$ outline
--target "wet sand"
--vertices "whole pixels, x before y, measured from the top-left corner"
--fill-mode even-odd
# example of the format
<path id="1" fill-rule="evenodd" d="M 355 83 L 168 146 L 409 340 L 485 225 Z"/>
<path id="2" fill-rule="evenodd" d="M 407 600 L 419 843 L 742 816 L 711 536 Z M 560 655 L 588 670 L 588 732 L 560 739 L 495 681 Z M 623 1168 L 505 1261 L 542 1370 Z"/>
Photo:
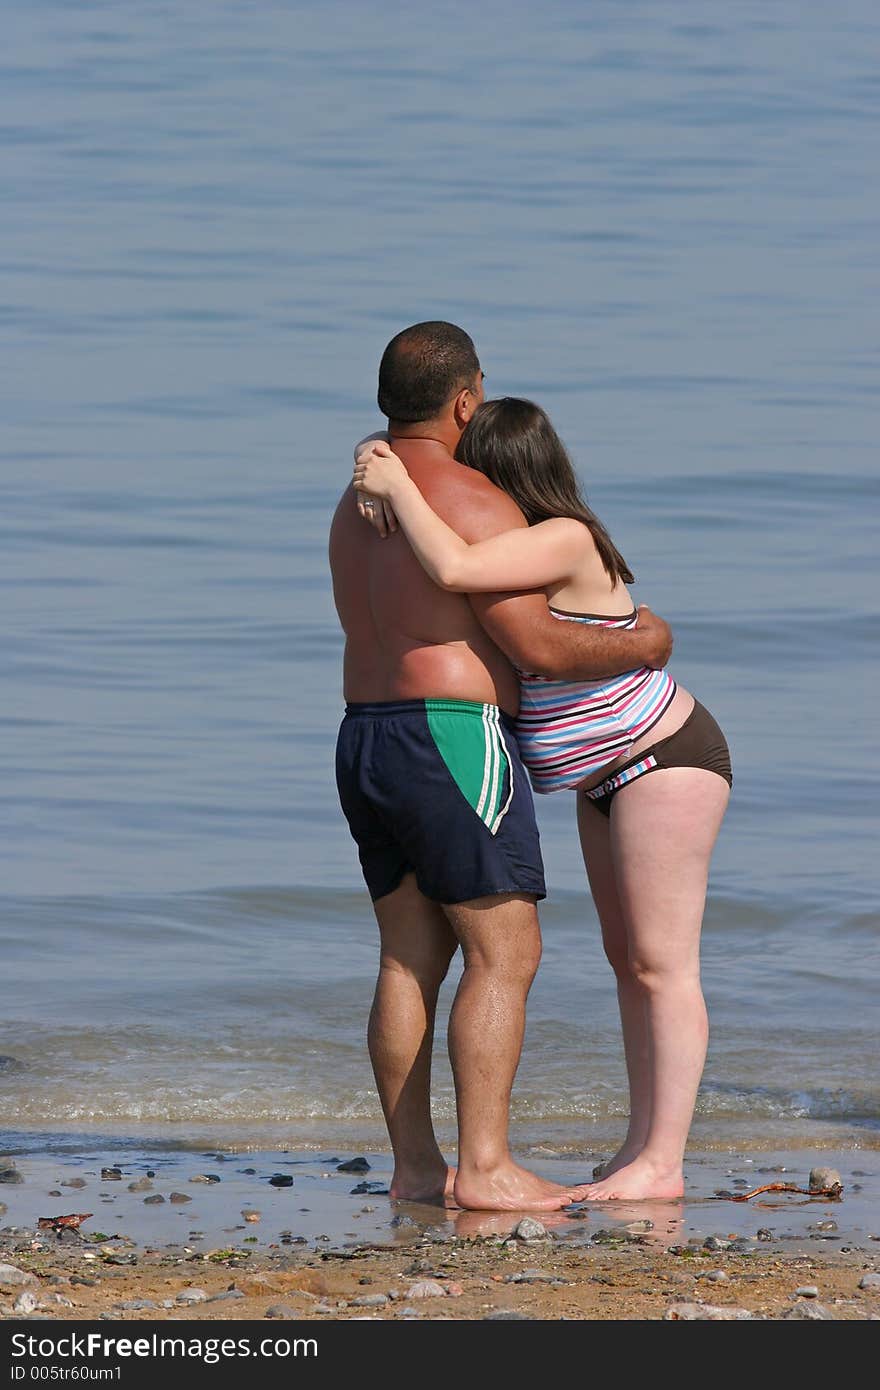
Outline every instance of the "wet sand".
<path id="1" fill-rule="evenodd" d="M 391 1201 L 386 1192 L 391 1167 L 387 1154 L 131 1150 L 123 1153 L 97 1149 L 54 1156 L 20 1153 L 0 1161 L 0 1170 L 13 1166 L 22 1180 L 0 1184 L 0 1260 L 22 1272 L 0 1287 L 0 1310 L 6 1317 L 241 1320 L 275 1315 L 300 1319 L 423 1318 L 644 1319 L 694 1315 L 694 1306 L 720 1308 L 724 1317 L 880 1318 L 880 1288 L 858 1285 L 880 1267 L 880 1154 L 861 1150 L 815 1154 L 695 1154 L 687 1164 L 688 1198 L 683 1202 L 589 1203 L 552 1216 L 535 1216 L 545 1233 L 532 1240 L 515 1233 L 523 1213 L 488 1215 Z M 815 1163 L 838 1168 L 845 1188 L 841 1200 L 769 1193 L 744 1203 L 715 1196 L 782 1180 L 804 1186 Z M 593 1160 L 531 1155 L 523 1156 L 544 1175 L 563 1182 L 589 1177 Z M 38 1230 L 38 1218 L 89 1212 L 80 1233 Z M 352 1158 L 364 1160 L 353 1173 L 337 1167 Z"/>

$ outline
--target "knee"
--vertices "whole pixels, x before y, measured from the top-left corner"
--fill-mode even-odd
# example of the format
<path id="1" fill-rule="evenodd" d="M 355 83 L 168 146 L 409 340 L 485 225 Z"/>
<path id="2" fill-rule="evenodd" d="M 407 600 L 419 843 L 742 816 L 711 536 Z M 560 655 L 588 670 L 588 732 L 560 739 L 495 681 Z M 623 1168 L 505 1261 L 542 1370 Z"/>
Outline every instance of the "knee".
<path id="1" fill-rule="evenodd" d="M 677 989 L 700 989 L 699 968 L 691 969 L 687 967 L 671 968 L 665 963 L 649 957 L 630 954 L 628 961 L 629 976 L 644 995 L 652 996 Z"/>
<path id="2" fill-rule="evenodd" d="M 631 982 L 633 978 L 627 945 L 625 940 L 603 938 L 603 946 L 606 957 L 615 975 L 620 983 Z"/>
<path id="3" fill-rule="evenodd" d="M 482 972 L 506 979 L 528 988 L 534 979 L 541 961 L 542 951 L 540 939 L 536 940 L 525 945 L 521 943 L 515 953 L 502 952 L 496 949 L 487 950 L 480 948 L 467 950 L 464 954 L 465 970 Z"/>
<path id="4" fill-rule="evenodd" d="M 403 959 L 383 953 L 380 958 L 380 970 L 391 974 L 405 976 L 415 981 L 426 996 L 436 995 L 446 977 L 454 952 Z"/>

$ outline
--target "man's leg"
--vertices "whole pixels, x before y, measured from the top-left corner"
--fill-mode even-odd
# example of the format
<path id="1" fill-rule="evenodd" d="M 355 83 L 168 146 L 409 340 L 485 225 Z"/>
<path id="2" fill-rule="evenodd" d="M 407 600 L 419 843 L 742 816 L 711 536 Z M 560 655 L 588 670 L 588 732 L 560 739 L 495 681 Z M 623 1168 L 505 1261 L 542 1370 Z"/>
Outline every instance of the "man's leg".
<path id="1" fill-rule="evenodd" d="M 566 1188 L 545 1181 L 514 1163 L 509 1152 L 508 1133 L 510 1095 L 523 1043 L 526 999 L 540 960 L 541 940 L 534 898 L 505 893 L 443 908 L 461 945 L 465 966 L 449 1020 L 449 1046 L 456 1087 L 459 1134 L 459 1165 L 453 1195 L 462 1207 L 483 1210 L 555 1210 L 582 1197 L 587 1188 Z"/>
<path id="2" fill-rule="evenodd" d="M 413 875 L 408 873 L 397 890 L 374 903 L 381 939 L 380 969 L 368 1029 L 369 1051 L 395 1158 L 395 1169 L 390 1189 L 391 1197 L 429 1201 L 441 1200 L 453 1179 L 434 1136 L 430 1104 L 430 1083 L 434 1022 L 438 993 L 458 943 L 441 907 L 420 894 Z"/>

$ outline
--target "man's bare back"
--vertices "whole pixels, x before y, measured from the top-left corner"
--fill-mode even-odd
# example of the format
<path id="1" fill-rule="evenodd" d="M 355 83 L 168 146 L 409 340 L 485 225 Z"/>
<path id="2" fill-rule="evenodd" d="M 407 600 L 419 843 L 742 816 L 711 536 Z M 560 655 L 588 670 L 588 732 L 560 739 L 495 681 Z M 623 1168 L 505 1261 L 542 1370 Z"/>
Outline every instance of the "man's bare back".
<path id="1" fill-rule="evenodd" d="M 495 704 L 513 715 L 518 711 L 518 682 L 509 662 L 480 624 L 468 596 L 442 591 L 429 579 L 400 532 L 381 538 L 358 514 L 350 487 L 339 502 L 331 532 L 330 553 L 336 603 L 346 636 L 344 691 L 347 701 L 382 701 L 418 698 L 450 698 Z M 488 479 L 456 462 L 443 444 L 433 439 L 395 439 L 395 446 L 430 505 L 469 542 L 526 524 L 516 505 Z"/>

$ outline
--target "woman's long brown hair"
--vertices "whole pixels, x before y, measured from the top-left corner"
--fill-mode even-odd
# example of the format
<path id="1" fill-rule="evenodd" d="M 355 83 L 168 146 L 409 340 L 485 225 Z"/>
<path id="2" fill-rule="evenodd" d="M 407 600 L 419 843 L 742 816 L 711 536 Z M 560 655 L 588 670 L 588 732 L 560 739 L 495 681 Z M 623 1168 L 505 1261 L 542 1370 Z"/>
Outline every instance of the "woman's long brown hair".
<path id="1" fill-rule="evenodd" d="M 459 461 L 482 473 L 514 499 L 530 525 L 555 517 L 569 517 L 580 521 L 590 530 L 604 567 L 612 582 L 633 583 L 633 575 L 605 528 L 582 497 L 576 475 L 566 450 L 545 412 L 530 400 L 508 397 L 486 402 L 479 406 L 463 433 L 456 454 Z"/>

